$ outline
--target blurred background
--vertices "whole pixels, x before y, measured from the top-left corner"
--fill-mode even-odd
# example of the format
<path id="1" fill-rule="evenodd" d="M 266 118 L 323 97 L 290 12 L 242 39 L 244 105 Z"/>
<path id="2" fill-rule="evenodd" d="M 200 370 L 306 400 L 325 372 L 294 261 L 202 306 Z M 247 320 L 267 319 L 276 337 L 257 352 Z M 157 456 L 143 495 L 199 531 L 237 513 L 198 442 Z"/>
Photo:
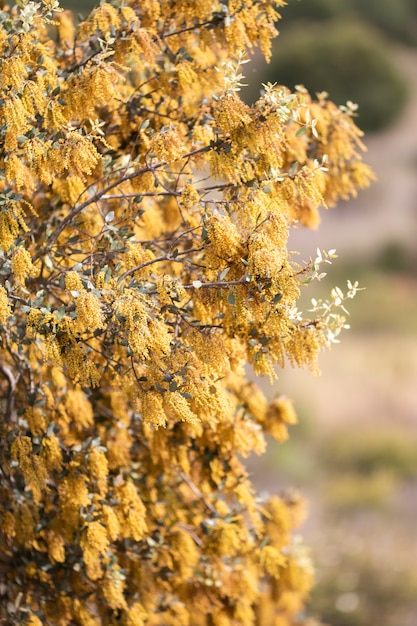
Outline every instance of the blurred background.
<path id="1" fill-rule="evenodd" d="M 321 282 L 310 285 L 305 294 L 305 309 L 312 297 L 326 297 L 335 284 L 343 290 L 348 278 L 365 287 L 349 305 L 351 329 L 341 336 L 341 343 L 321 356 L 322 377 L 314 378 L 307 372 L 289 369 L 282 371 L 274 389 L 294 399 L 300 423 L 292 429 L 289 440 L 283 444 L 270 443 L 267 454 L 252 463 L 256 487 L 270 492 L 294 486 L 309 499 L 309 517 L 301 532 L 313 552 L 318 578 L 309 609 L 332 626 L 415 626 L 417 622 L 417 383 L 417 0 L 290 0 L 283 10 L 270 66 L 259 61 L 249 74 L 246 98 L 251 102 L 260 83 L 304 84 L 311 92 L 326 91 L 338 105 L 350 100 L 359 104 L 357 123 L 365 131 L 366 161 L 373 166 L 379 181 L 352 201 L 339 203 L 337 208 L 322 212 L 322 222 L 317 232 L 298 230 L 293 233 L 290 249 L 301 251 L 301 258 L 315 257 L 316 247 L 327 250 L 335 247 L 340 257 L 327 267 L 328 276 Z M 271 395 L 267 382 L 263 389 Z"/>
<path id="2" fill-rule="evenodd" d="M 259 491 L 278 492 L 291 486 L 300 490 L 309 500 L 309 518 L 301 531 L 313 553 L 319 579 L 308 610 L 332 626 L 413 626 L 417 625 L 417 391 L 417 0 L 289 0 L 278 26 L 280 31 L 269 66 L 256 56 L 252 63 L 244 67 L 249 85 L 241 94 L 249 103 L 257 98 L 261 83 L 304 84 L 311 92 L 326 91 L 338 105 L 350 100 L 359 104 L 358 125 L 366 131 L 367 161 L 373 166 L 379 181 L 353 201 L 341 202 L 337 208 L 322 212 L 322 224 L 317 232 L 295 230 L 289 248 L 300 251 L 302 259 L 314 258 L 317 247 L 328 250 L 336 247 L 339 258 L 327 267 L 328 277 L 305 290 L 305 309 L 311 297 L 327 296 L 335 284 L 343 290 L 348 278 L 365 287 L 350 304 L 350 329 L 342 337 L 342 343 L 321 356 L 322 377 L 314 378 L 307 372 L 288 368 L 280 373 L 279 382 L 272 388 L 264 382 L 266 394 L 284 393 L 294 400 L 300 423 L 292 428 L 290 439 L 284 444 L 269 443 L 267 454 L 250 462 L 254 482 Z M 85 13 L 94 5 L 93 1 L 61 1 L 63 7 Z"/>

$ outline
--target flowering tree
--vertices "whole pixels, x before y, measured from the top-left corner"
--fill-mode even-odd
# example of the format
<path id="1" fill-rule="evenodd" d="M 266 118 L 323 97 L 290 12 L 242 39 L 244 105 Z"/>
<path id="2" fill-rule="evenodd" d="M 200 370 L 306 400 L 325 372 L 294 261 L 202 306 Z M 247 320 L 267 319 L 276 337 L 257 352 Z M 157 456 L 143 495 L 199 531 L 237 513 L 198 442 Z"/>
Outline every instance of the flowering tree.
<path id="1" fill-rule="evenodd" d="M 0 11 L 1 88 L 0 99 L 0 473 L 0 618 L 1 624 L 166 626 L 291 625 L 312 584 L 312 568 L 305 549 L 291 534 L 303 515 L 303 501 L 297 496 L 255 498 L 242 458 L 265 449 L 265 432 L 282 441 L 296 418 L 290 401 L 278 396 L 270 404 L 244 371 L 249 362 L 257 374 L 272 377 L 285 361 L 317 371 L 317 353 L 332 342 L 345 323 L 342 301 L 356 292 L 335 290 L 328 302 L 314 302 L 312 315 L 307 318 L 295 308 L 302 286 L 320 275 L 319 264 L 333 256 L 320 253 L 315 261 L 298 265 L 287 251 L 288 229 L 297 224 L 316 226 L 318 205 L 331 205 L 368 184 L 372 172 L 360 161 L 361 142 L 349 107 L 337 108 L 322 94 L 314 101 L 301 86 L 294 92 L 270 84 L 252 108 L 238 96 L 243 52 L 258 45 L 268 59 L 281 1 L 263 0 L 129 0 L 102 4 L 78 27 L 55 0 L 21 1 Z"/>

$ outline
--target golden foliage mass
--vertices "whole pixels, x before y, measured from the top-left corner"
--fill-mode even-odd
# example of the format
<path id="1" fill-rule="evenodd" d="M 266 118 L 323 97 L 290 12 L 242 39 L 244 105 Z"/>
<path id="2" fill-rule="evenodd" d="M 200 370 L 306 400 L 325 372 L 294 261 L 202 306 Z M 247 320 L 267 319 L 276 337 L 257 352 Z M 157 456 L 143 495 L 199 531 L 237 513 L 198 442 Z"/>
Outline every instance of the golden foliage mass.
<path id="1" fill-rule="evenodd" d="M 317 355 L 338 333 L 344 322 L 320 302 L 315 319 L 305 319 L 295 308 L 302 286 L 318 273 L 314 264 L 297 265 L 286 248 L 290 227 L 317 225 L 319 205 L 330 205 L 368 185 L 373 173 L 361 161 L 361 135 L 348 112 L 319 96 L 316 101 L 301 87 L 294 91 L 269 85 L 254 106 L 245 105 L 238 95 L 243 52 L 259 47 L 268 59 L 282 1 L 262 0 L 131 0 L 103 3 L 80 25 L 53 0 L 23 1 L 0 12 L 0 468 L 0 621 L 4 624 L 167 626 L 290 626 L 301 609 L 314 578 L 307 551 L 291 534 L 303 517 L 303 501 L 293 494 L 261 501 L 254 493 L 241 458 L 264 451 L 266 432 L 281 442 L 296 419 L 290 400 L 278 397 L 269 404 L 260 390 L 246 379 L 245 366 L 250 363 L 257 374 L 273 377 L 285 361 L 317 370 Z"/>

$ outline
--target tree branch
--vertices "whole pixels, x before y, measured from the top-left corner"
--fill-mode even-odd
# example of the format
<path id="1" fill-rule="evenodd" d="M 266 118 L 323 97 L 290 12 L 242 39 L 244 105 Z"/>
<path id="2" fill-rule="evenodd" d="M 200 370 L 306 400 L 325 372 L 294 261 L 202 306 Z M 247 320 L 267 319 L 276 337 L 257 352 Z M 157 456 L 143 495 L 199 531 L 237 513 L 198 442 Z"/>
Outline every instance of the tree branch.
<path id="1" fill-rule="evenodd" d="M 136 178 L 145 173 L 154 171 L 168 164 L 164 160 L 153 165 L 149 165 L 129 174 L 123 176 L 103 189 L 97 192 L 90 198 L 80 204 L 75 206 L 56 229 L 48 243 L 48 248 L 51 248 L 64 230 L 78 214 L 91 204 L 95 203 L 102 199 L 110 191 L 122 183 Z M 210 145 L 189 152 L 180 158 L 186 158 L 212 150 L 214 146 Z M 38 255 L 34 257 L 35 261 L 41 255 Z M 174 191 L 172 195 L 176 195 Z"/>
<path id="2" fill-rule="evenodd" d="M 14 421 L 15 416 L 14 414 L 15 396 L 16 388 L 18 381 L 20 377 L 20 374 L 15 378 L 9 366 L 0 363 L 0 372 L 4 375 L 8 382 L 9 388 L 7 397 L 6 412 L 5 416 L 7 422 Z"/>

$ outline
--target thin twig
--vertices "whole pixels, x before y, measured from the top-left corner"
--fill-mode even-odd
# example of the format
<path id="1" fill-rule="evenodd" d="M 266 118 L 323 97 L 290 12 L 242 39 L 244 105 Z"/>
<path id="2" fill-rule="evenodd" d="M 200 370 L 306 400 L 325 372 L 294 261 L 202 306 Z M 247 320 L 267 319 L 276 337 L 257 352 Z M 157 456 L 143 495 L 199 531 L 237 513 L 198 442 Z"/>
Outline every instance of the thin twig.
<path id="1" fill-rule="evenodd" d="M 103 189 L 97 192 L 91 197 L 73 208 L 67 216 L 55 230 L 47 246 L 51 248 L 64 230 L 78 214 L 91 204 L 97 203 L 100 200 L 110 191 L 124 182 L 134 179 L 148 172 L 153 172 L 168 164 L 164 161 L 152 165 L 148 165 L 130 174 L 126 174 Z M 204 146 L 204 147 L 194 150 L 182 156 L 183 159 L 211 150 L 215 146 Z M 39 257 L 38 254 L 35 259 Z"/>
<path id="2" fill-rule="evenodd" d="M 194 284 L 189 284 L 183 285 L 183 289 L 196 289 L 196 290 L 204 288 L 214 288 L 227 289 L 234 286 L 241 285 L 249 284 L 250 280 L 249 282 L 245 277 L 243 279 L 231 281 L 216 281 L 201 283 L 201 281 L 193 281 L 195 282 L 199 282 L 198 286 Z"/>
<path id="3" fill-rule="evenodd" d="M 183 259 L 179 258 L 178 257 L 190 254 L 195 252 L 199 252 L 202 250 L 199 248 L 197 249 L 191 249 L 180 252 L 177 253 L 176 258 L 169 254 L 152 259 L 130 269 L 124 272 L 118 279 L 119 282 L 128 276 L 152 264 L 165 261 L 174 262 L 183 262 Z"/>
<path id="4" fill-rule="evenodd" d="M 218 513 L 215 507 L 211 503 L 207 501 L 204 495 L 198 488 L 194 483 L 183 471 L 179 471 L 178 474 L 182 480 L 186 483 L 193 493 L 203 502 L 207 509 L 211 511 L 213 514 L 217 515 Z"/>
<path id="5" fill-rule="evenodd" d="M 20 377 L 20 372 L 16 378 L 14 376 L 11 369 L 6 365 L 0 363 L 0 370 L 7 379 L 9 387 L 7 398 L 6 411 L 6 421 L 13 421 L 14 415 L 15 394 L 18 381 Z"/>

